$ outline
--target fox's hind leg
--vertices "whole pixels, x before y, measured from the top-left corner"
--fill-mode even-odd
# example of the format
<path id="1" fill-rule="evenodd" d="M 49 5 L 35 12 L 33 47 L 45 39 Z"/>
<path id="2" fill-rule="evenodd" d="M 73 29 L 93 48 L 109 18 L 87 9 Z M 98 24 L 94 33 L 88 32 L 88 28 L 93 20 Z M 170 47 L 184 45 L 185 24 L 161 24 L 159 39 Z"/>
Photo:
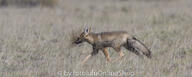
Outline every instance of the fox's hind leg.
<path id="1" fill-rule="evenodd" d="M 105 48 L 104 47 L 103 52 L 108 62 L 112 61 L 111 60 L 109 55 L 108 50 L 109 49 Z"/>
<path id="2" fill-rule="evenodd" d="M 116 51 L 119 53 L 119 57 L 114 60 L 113 62 L 115 62 L 123 58 L 124 54 L 121 50 L 121 49 L 120 45 L 119 47 L 113 47 L 115 50 Z"/>
<path id="3" fill-rule="evenodd" d="M 121 50 L 119 53 L 119 57 L 114 60 L 113 62 L 115 62 L 122 59 L 124 55 L 124 54 Z"/>

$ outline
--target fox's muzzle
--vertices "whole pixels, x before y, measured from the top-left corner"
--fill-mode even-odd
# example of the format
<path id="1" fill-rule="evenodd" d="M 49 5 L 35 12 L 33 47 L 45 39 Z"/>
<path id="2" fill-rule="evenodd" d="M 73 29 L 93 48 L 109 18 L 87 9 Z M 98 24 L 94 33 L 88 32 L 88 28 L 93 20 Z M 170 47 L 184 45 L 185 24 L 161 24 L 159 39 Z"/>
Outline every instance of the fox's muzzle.
<path id="1" fill-rule="evenodd" d="M 78 44 L 79 44 L 83 42 L 83 40 L 79 38 L 77 38 L 77 40 L 73 43 Z"/>

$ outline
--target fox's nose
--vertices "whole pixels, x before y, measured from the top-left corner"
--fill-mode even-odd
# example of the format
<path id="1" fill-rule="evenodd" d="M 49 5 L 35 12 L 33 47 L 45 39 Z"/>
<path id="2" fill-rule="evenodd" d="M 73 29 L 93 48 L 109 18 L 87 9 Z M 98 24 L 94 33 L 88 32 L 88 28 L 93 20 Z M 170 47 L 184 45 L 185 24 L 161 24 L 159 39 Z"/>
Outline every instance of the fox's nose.
<path id="1" fill-rule="evenodd" d="M 77 40 L 73 43 L 78 44 L 82 42 L 83 41 L 79 38 L 77 38 Z"/>

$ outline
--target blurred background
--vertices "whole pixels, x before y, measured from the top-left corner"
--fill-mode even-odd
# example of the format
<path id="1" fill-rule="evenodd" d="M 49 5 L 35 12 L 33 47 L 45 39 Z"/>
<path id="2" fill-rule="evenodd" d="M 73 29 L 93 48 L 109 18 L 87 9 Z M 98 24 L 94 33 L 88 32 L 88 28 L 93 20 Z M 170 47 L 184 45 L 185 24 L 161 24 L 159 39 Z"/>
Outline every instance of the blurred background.
<path id="1" fill-rule="evenodd" d="M 192 77 L 192 34 L 192 0 L 0 0 L 0 77 L 64 77 L 64 71 L 71 72 L 103 71 L 104 72 L 109 71 L 113 72 L 122 71 L 129 73 L 133 73 L 132 77 Z M 126 56 L 120 61 L 115 63 L 107 63 L 105 58 L 102 52 L 90 59 L 83 65 L 79 65 L 84 58 L 92 51 L 92 46 L 86 43 L 75 46 L 71 46 L 71 36 L 77 31 L 81 30 L 86 26 L 92 27 L 92 32 L 97 32 L 114 31 L 123 30 L 136 37 L 144 43 L 152 52 L 152 59 L 141 58 L 123 48 L 122 49 Z M 113 49 L 109 48 L 111 58 L 114 59 L 119 56 Z M 99 77 L 110 77 L 108 75 Z M 69 77 L 76 77 L 73 75 Z M 81 76 L 85 77 L 89 76 Z"/>

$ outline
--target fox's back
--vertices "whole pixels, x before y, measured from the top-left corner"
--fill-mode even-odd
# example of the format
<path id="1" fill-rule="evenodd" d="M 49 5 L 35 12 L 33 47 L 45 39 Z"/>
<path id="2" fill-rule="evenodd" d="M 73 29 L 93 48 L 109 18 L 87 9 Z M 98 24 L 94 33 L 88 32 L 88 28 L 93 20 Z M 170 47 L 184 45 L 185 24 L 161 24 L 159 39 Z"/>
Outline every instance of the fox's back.
<path id="1" fill-rule="evenodd" d="M 110 32 L 102 32 L 97 34 L 106 35 L 116 35 L 123 34 L 127 34 L 127 32 L 125 31 L 114 31 Z"/>
<path id="2" fill-rule="evenodd" d="M 106 43 L 113 44 L 122 44 L 126 42 L 128 37 L 129 39 L 131 36 L 125 31 L 114 31 L 112 32 L 105 32 L 97 33 L 93 34 L 95 35 L 95 38 L 98 38 L 94 41 L 99 43 L 101 44 L 104 43 L 108 42 Z"/>
<path id="3" fill-rule="evenodd" d="M 118 40 L 119 39 L 120 40 L 127 39 L 129 36 L 127 32 L 125 31 L 116 31 L 112 32 L 101 32 L 100 35 L 103 41 L 104 40 Z"/>

